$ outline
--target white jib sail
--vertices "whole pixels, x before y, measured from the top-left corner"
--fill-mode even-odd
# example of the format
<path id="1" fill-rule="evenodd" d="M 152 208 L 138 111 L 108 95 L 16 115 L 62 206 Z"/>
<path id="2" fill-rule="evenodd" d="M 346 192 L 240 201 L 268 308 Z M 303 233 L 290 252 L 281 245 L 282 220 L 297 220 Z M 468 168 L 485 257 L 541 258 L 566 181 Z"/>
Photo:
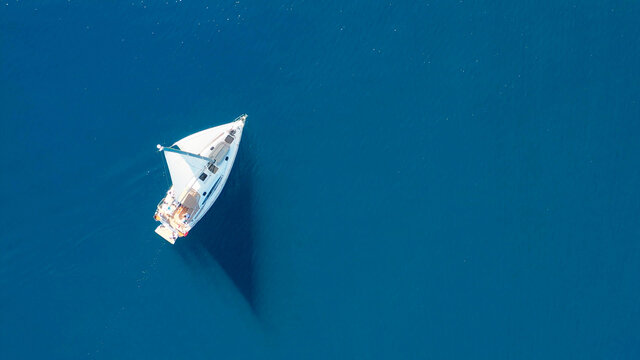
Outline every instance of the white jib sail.
<path id="1" fill-rule="evenodd" d="M 181 150 L 192 153 L 197 154 L 202 152 L 206 146 L 210 144 L 217 134 L 221 132 L 219 128 L 214 128 L 210 129 L 204 130 L 186 137 L 176 142 L 176 144 Z"/>

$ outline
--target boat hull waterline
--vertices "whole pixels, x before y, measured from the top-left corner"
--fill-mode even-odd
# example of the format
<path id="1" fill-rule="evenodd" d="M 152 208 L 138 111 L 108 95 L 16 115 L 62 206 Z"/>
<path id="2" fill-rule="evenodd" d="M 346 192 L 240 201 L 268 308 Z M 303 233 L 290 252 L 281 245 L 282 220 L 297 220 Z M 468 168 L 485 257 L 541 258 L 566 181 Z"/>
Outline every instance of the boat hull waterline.
<path id="1" fill-rule="evenodd" d="M 229 123 L 218 126 L 195 133 L 184 138 L 169 147 L 158 145 L 158 149 L 164 153 L 171 178 L 172 184 L 166 195 L 158 205 L 153 218 L 161 223 L 154 231 L 173 245 L 179 237 L 184 237 L 198 223 L 211 207 L 222 191 L 232 169 L 238 150 L 247 115 L 245 113 Z"/>

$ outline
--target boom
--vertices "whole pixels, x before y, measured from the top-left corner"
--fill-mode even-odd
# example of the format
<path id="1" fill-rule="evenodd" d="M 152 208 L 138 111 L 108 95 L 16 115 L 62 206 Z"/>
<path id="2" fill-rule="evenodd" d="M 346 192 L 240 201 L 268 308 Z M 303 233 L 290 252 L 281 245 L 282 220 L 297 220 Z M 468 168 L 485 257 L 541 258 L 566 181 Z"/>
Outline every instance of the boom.
<path id="1" fill-rule="evenodd" d="M 159 151 L 165 151 L 177 153 L 183 155 L 192 157 L 207 161 L 208 162 L 212 162 L 212 159 L 199 155 L 184 151 L 168 147 L 164 147 L 158 144 L 157 147 Z"/>

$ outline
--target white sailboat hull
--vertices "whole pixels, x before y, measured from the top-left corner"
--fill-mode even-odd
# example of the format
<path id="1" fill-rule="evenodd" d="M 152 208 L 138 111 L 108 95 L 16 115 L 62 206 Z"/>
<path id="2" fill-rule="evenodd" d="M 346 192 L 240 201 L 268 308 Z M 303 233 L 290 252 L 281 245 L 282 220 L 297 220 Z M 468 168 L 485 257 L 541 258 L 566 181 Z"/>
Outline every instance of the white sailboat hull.
<path id="1" fill-rule="evenodd" d="M 169 148 L 159 147 L 165 154 L 173 184 L 157 208 L 154 218 L 161 223 L 156 230 L 158 234 L 173 245 L 177 238 L 185 236 L 207 213 L 220 195 L 228 179 L 237 155 L 246 118 L 244 114 L 232 122 L 198 132 L 178 141 Z"/>

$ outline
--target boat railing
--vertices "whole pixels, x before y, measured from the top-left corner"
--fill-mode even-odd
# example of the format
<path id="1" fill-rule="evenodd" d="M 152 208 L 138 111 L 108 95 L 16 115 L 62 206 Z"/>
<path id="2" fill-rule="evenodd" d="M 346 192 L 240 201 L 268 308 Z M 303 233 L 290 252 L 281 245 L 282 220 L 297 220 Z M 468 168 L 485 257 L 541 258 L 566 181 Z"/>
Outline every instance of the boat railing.
<path id="1" fill-rule="evenodd" d="M 242 120 L 244 122 L 247 120 L 245 119 L 249 116 L 247 114 L 243 114 L 239 116 L 233 121 L 237 121 Z"/>

